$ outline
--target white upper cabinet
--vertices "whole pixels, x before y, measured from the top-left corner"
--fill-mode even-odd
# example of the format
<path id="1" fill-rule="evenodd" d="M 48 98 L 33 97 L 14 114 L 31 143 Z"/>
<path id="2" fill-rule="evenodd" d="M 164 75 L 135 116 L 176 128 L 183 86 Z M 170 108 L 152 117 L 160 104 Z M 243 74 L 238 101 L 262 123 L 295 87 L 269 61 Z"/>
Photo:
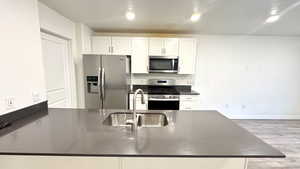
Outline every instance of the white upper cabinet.
<path id="1" fill-rule="evenodd" d="M 118 55 L 131 55 L 132 51 L 132 38 L 126 37 L 112 37 L 111 40 L 112 38 L 112 43 L 111 54 Z"/>
<path id="2" fill-rule="evenodd" d="M 148 54 L 148 39 L 146 38 L 133 38 L 132 41 L 132 52 L 131 59 L 132 64 L 131 69 L 132 67 L 132 73 L 148 73 L 149 59 Z"/>
<path id="3" fill-rule="evenodd" d="M 92 39 L 92 52 L 98 54 L 110 54 L 111 48 L 111 37 L 105 36 L 93 36 Z"/>
<path id="4" fill-rule="evenodd" d="M 192 39 L 184 38 L 179 40 L 179 74 L 194 74 L 195 70 L 195 63 L 197 47 L 197 43 L 196 39 Z"/>
<path id="5" fill-rule="evenodd" d="M 152 56 L 160 56 L 164 55 L 164 39 L 162 38 L 150 38 L 149 41 L 149 55 Z"/>
<path id="6" fill-rule="evenodd" d="M 150 38 L 149 41 L 149 55 L 152 56 L 178 56 L 178 39 L 176 38 Z"/>
<path id="7" fill-rule="evenodd" d="M 179 48 L 178 43 L 179 45 L 178 40 L 177 38 L 167 38 L 166 40 L 165 38 L 164 45 L 165 43 L 164 47 L 164 51 L 166 56 L 178 56 L 178 46 Z"/>
<path id="8" fill-rule="evenodd" d="M 92 39 L 92 49 L 93 53 L 99 54 L 110 55 L 131 55 L 132 49 L 132 43 L 131 38 L 125 37 L 119 37 L 101 36 L 93 36 Z"/>
<path id="9" fill-rule="evenodd" d="M 92 47 L 93 53 L 99 54 L 110 55 L 131 55 L 132 59 L 132 73 L 148 73 L 149 61 L 149 56 L 179 56 L 179 67 L 178 74 L 194 74 L 195 70 L 195 64 L 197 47 L 197 43 L 196 39 L 190 38 L 157 38 L 135 37 L 126 37 L 94 36 L 92 39 Z"/>

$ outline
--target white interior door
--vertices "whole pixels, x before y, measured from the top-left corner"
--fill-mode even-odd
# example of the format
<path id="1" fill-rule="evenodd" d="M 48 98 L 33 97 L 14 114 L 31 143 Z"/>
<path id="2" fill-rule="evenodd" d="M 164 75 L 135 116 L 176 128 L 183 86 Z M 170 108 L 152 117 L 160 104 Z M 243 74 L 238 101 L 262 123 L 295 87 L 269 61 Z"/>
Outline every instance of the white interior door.
<path id="1" fill-rule="evenodd" d="M 65 108 L 71 106 L 70 83 L 70 74 L 68 64 L 68 60 L 70 52 L 70 49 L 68 40 L 62 39 L 52 35 L 41 33 L 42 41 L 42 50 L 44 65 L 45 72 L 45 76 L 47 91 L 48 106 L 54 108 Z"/>

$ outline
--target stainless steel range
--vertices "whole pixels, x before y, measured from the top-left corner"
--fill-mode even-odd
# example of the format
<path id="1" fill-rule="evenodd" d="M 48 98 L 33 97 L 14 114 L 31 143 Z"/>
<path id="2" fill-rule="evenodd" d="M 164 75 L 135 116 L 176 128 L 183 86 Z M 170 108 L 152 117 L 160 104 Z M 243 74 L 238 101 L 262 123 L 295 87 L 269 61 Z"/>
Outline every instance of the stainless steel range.
<path id="1" fill-rule="evenodd" d="M 141 88 L 148 92 L 148 110 L 179 110 L 180 102 L 180 93 L 184 91 L 189 91 L 191 90 L 191 86 L 189 86 L 177 85 L 175 80 L 166 80 L 156 79 L 153 79 L 149 80 L 147 85 L 140 86 L 136 86 L 136 88 Z"/>
<path id="2" fill-rule="evenodd" d="M 149 94 L 148 97 L 148 109 L 151 110 L 179 110 L 180 103 L 180 99 L 179 95 L 155 95 Z"/>

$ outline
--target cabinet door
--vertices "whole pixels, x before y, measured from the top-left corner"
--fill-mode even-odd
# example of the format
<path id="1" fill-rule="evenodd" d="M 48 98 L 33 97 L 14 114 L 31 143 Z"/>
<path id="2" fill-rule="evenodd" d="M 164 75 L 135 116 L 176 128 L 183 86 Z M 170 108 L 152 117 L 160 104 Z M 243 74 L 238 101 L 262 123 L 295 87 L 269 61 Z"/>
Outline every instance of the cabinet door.
<path id="1" fill-rule="evenodd" d="M 148 39 L 146 38 L 133 38 L 132 41 L 132 48 L 131 63 L 132 73 L 148 73 L 148 66 L 149 62 L 148 51 Z"/>
<path id="2" fill-rule="evenodd" d="M 161 56 L 165 54 L 164 51 L 164 38 L 150 38 L 149 41 L 149 56 Z"/>
<path id="3" fill-rule="evenodd" d="M 127 37 L 112 37 L 112 49 L 111 53 L 115 55 L 131 55 L 132 47 L 132 39 Z"/>
<path id="4" fill-rule="evenodd" d="M 194 74 L 195 68 L 195 62 L 197 46 L 196 41 L 195 39 L 180 39 L 179 42 L 179 74 Z"/>
<path id="5" fill-rule="evenodd" d="M 198 95 L 180 95 L 180 110 L 198 110 L 202 103 L 201 104 L 200 96 Z"/>
<path id="6" fill-rule="evenodd" d="M 164 44 L 164 55 L 169 56 L 178 56 L 178 39 L 176 38 L 166 38 Z"/>
<path id="7" fill-rule="evenodd" d="M 101 36 L 93 36 L 92 39 L 92 52 L 98 54 L 103 54 L 107 55 L 110 54 L 111 41 L 111 37 Z"/>

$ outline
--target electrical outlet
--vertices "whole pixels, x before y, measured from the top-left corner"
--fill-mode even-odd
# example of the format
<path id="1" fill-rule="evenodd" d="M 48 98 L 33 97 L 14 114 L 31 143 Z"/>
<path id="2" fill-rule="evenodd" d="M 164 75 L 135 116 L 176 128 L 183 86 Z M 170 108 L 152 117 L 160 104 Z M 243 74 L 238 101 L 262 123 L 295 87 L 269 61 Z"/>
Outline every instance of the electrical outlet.
<path id="1" fill-rule="evenodd" d="M 32 101 L 35 103 L 40 101 L 41 100 L 40 95 L 38 92 L 32 92 Z"/>
<path id="2" fill-rule="evenodd" d="M 7 110 L 9 110 L 15 108 L 15 98 L 13 97 L 7 97 L 5 100 L 6 111 Z"/>
<path id="3" fill-rule="evenodd" d="M 225 108 L 227 108 L 228 110 L 229 106 L 228 104 L 227 104 L 225 104 Z"/>

